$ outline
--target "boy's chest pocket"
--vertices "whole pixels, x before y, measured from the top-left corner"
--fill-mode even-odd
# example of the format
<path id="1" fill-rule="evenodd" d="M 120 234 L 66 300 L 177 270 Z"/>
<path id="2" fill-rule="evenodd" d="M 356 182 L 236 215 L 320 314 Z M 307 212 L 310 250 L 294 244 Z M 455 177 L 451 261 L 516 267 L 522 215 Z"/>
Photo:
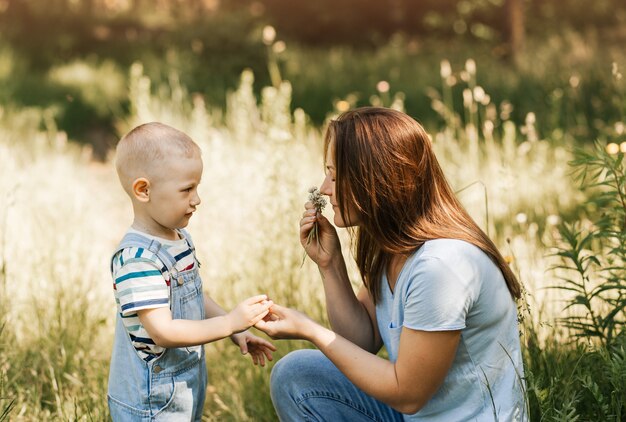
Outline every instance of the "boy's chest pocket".
<path id="1" fill-rule="evenodd" d="M 204 300 L 200 283 L 196 284 L 190 282 L 188 285 L 189 291 L 184 292 L 179 296 L 178 303 L 178 312 L 181 319 L 190 320 L 202 320 L 205 318 L 204 305 Z M 187 352 L 201 356 L 202 354 L 202 345 L 186 347 Z"/>
<path id="2" fill-rule="evenodd" d="M 200 320 L 204 319 L 204 305 L 203 296 L 201 291 L 194 288 L 189 292 L 185 294 L 180 296 L 179 302 L 179 306 L 181 317 L 181 319 L 194 320 Z"/>

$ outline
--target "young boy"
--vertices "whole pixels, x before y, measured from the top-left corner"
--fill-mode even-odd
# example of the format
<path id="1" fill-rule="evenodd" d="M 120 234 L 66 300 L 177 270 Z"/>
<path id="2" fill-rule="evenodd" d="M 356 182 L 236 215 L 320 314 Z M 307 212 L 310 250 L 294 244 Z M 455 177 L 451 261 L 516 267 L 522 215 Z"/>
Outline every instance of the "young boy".
<path id="1" fill-rule="evenodd" d="M 200 421 L 204 402 L 207 376 L 203 344 L 230 336 L 244 354 L 250 353 L 255 364 L 265 365 L 265 358 L 271 361 L 274 345 L 245 331 L 267 315 L 272 302 L 263 294 L 243 300 L 228 314 L 202 291 L 202 284 L 198 270 L 199 265 L 191 238 L 184 228 L 200 203 L 198 190 L 203 168 L 200 149 L 186 134 L 160 123 L 148 123 L 135 128 L 122 138 L 116 149 L 116 167 L 121 184 L 132 201 L 134 221 L 112 257 L 111 267 L 118 312 L 108 388 L 108 403 L 113 421 L 134 421 L 173 420 Z"/>

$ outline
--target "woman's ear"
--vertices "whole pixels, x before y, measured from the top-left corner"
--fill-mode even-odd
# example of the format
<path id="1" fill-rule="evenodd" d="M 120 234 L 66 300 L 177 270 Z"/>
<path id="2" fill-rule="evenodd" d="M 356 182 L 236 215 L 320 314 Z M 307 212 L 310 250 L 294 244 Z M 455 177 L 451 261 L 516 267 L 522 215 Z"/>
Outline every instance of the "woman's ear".
<path id="1" fill-rule="evenodd" d="M 138 201 L 143 202 L 149 202 L 150 196 L 149 198 L 150 190 L 150 182 L 145 178 L 138 178 L 133 182 L 132 187 L 132 191 L 133 195 Z"/>

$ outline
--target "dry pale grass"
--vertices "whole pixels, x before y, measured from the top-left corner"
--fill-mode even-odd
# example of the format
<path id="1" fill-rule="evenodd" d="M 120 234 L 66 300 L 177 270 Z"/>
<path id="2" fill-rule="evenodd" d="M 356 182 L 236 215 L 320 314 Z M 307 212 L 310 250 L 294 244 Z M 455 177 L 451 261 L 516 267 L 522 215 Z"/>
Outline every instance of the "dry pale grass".
<path id="1" fill-rule="evenodd" d="M 0 156 L 6 157 L 0 171 L 0 213 L 2 280 L 1 316 L 5 324 L 0 345 L 0 413 L 15 398 L 10 420 L 99 420 L 106 415 L 105 395 L 107 370 L 115 313 L 109 270 L 109 255 L 131 222 L 130 204 L 118 184 L 112 162 L 93 163 L 88 150 L 68 143 L 49 123 L 46 131 L 32 129 L 49 120 L 44 113 L 32 110 L 5 114 L 0 121 Z M 259 105 L 252 93 L 252 75 L 244 72 L 240 89 L 229 97 L 227 110 L 208 110 L 200 97 L 192 98 L 175 81 L 153 94 L 139 64 L 132 68 L 132 118 L 119 124 L 120 134 L 137 123 L 158 120 L 186 131 L 202 146 L 205 167 L 200 193 L 203 202 L 188 227 L 196 243 L 206 290 L 226 308 L 257 292 L 266 292 L 278 302 L 293 306 L 325 321 L 322 289 L 316 269 L 309 262 L 300 268 L 302 252 L 298 239 L 298 224 L 308 187 L 322 181 L 321 132 L 309 124 L 303 111 L 289 112 L 290 85 L 264 89 Z M 463 202 L 510 258 L 530 292 L 534 318 L 549 321 L 561 310 L 553 294 L 541 289 L 555 282 L 554 275 L 546 271 L 553 263 L 547 255 L 560 209 L 572 207 L 579 198 L 567 174 L 568 152 L 547 142 L 522 136 L 510 123 L 502 123 L 502 135 L 495 139 L 476 134 L 472 128 L 448 128 L 432 135 L 438 154 L 454 188 L 460 190 L 473 182 L 480 182 L 459 193 Z M 274 420 L 267 387 L 269 369 L 256 369 L 225 341 L 208 346 L 210 381 L 206 420 Z M 302 343 L 281 343 L 279 355 Z M 488 195 L 489 221 L 486 212 L 483 184 Z M 351 266 L 353 282 L 358 284 L 355 268 Z M 347 234 L 341 233 L 348 254 Z"/>

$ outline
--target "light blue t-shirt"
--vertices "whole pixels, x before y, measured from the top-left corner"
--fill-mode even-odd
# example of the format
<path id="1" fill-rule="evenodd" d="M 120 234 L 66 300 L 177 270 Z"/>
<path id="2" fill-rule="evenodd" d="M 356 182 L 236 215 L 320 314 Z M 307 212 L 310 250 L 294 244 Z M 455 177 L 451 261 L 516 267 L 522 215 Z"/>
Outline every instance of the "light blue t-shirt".
<path id="1" fill-rule="evenodd" d="M 408 421 L 527 421 L 528 417 L 523 396 L 523 371 L 515 303 L 508 290 L 501 271 L 480 248 L 463 241 L 450 239 L 438 239 L 427 242 L 407 260 L 398 277 L 392 294 L 385 274 L 382 279 L 381 299 L 375 308 L 379 330 L 392 362 L 396 361 L 402 327 L 426 331 L 461 330 L 461 336 L 452 366 L 439 390 L 419 412 L 403 417 Z"/>

